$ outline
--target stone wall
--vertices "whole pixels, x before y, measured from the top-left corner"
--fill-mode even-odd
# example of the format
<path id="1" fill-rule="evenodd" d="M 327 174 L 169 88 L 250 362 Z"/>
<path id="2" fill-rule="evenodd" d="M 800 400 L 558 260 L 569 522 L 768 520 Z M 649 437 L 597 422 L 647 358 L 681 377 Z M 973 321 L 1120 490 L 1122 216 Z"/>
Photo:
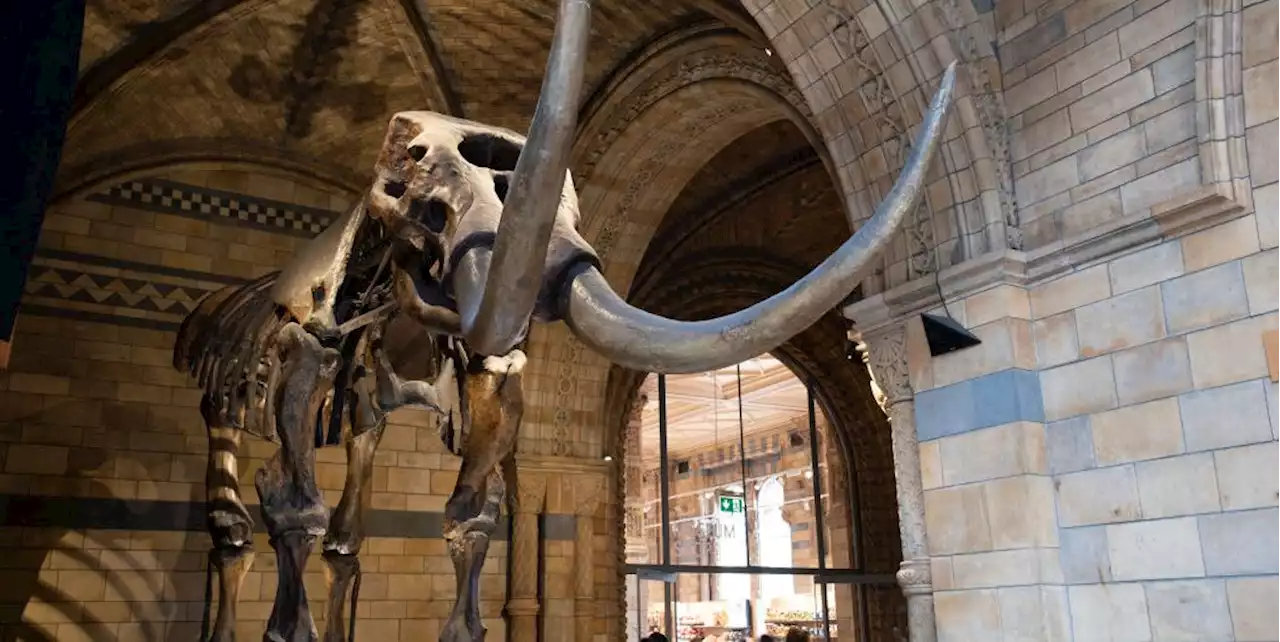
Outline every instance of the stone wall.
<path id="1" fill-rule="evenodd" d="M 0 625 L 6 637 L 29 628 L 57 640 L 195 639 L 200 628 L 208 546 L 203 510 L 206 437 L 198 410 L 199 392 L 171 366 L 171 348 L 178 323 L 203 293 L 277 268 L 348 205 L 348 197 L 286 179 L 234 171 L 200 171 L 131 181 L 49 210 L 20 317 L 9 369 L 0 373 L 0 540 L 6 552 L 0 564 Z M 373 535 L 365 545 L 358 617 L 360 636 L 388 640 L 431 639 L 450 609 L 454 575 L 439 532 L 442 507 L 453 485 L 458 462 L 445 452 L 427 412 L 407 410 L 394 413 L 379 452 L 373 479 Z M 239 637 L 260 638 L 275 592 L 274 554 L 261 531 L 255 539 L 256 563 L 244 586 Z M 544 527 L 548 598 L 568 598 L 561 577 L 571 567 L 575 518 L 558 493 L 549 502 Z M 500 540 L 490 550 L 483 583 L 484 612 L 492 639 L 504 639 L 507 544 Z M 329 505 L 335 505 L 342 489 L 346 457 L 339 447 L 319 451 L 318 482 Z M 253 474 L 275 447 L 248 437 L 241 449 L 240 482 L 247 503 L 256 511 Z M 317 555 L 308 565 L 307 586 L 318 623 L 323 627 L 324 565 Z"/>
<path id="2" fill-rule="evenodd" d="M 914 393 L 939 639 L 1154 640 L 1172 639 L 1275 640 L 1277 587 L 1277 335 L 1276 1 L 1240 4 L 1176 0 L 1141 2 L 1076 1 L 1061 3 L 997 3 L 996 15 L 1025 250 L 994 253 L 942 271 L 936 282 L 903 285 L 847 309 L 863 333 L 907 323 L 906 361 Z M 975 347 L 931 358 L 916 312 L 950 315 L 983 341 Z"/>

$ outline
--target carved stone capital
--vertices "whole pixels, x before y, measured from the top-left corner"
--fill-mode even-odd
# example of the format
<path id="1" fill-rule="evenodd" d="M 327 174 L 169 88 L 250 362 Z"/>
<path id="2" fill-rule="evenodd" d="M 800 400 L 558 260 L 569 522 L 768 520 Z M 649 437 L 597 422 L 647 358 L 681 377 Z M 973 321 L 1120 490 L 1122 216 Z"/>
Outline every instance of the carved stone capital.
<path id="1" fill-rule="evenodd" d="M 577 476 L 573 483 L 573 500 L 574 514 L 580 516 L 590 516 L 594 514 L 604 496 L 605 484 L 605 477 L 598 475 L 589 475 L 585 476 Z"/>
<path id="2" fill-rule="evenodd" d="M 537 514 L 543 509 L 547 488 L 547 480 L 543 475 L 526 473 L 522 471 L 518 477 L 515 492 L 511 494 L 511 507 L 513 512 L 521 514 Z"/>
<path id="3" fill-rule="evenodd" d="M 908 598 L 918 595 L 928 595 L 933 593 L 930 561 L 926 559 L 912 559 L 901 562 L 900 567 L 896 574 L 896 578 L 904 594 Z"/>
<path id="4" fill-rule="evenodd" d="M 886 412 L 892 405 L 913 399 L 913 392 L 910 383 L 906 347 L 906 323 L 896 323 L 869 333 L 859 333 L 855 339 L 858 343 L 857 349 L 861 353 L 872 379 L 872 387 L 877 401 Z"/>

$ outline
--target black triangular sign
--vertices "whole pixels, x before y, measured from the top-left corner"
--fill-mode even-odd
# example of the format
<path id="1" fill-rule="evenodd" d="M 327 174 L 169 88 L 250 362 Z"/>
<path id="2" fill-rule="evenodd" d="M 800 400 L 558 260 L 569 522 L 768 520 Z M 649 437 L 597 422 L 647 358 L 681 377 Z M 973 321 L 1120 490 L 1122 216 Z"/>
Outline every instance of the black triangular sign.
<path id="1" fill-rule="evenodd" d="M 928 314 L 921 314 L 922 322 L 931 356 L 935 356 L 978 345 L 982 342 L 974 335 L 950 317 L 944 317 Z"/>

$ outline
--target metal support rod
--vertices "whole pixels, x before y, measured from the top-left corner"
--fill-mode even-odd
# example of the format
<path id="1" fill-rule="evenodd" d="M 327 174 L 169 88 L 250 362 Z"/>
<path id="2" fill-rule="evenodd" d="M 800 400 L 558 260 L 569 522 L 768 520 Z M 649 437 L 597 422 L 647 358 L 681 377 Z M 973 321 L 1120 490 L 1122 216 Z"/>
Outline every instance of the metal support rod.
<path id="1" fill-rule="evenodd" d="M 670 492 L 667 429 L 667 413 L 666 382 L 664 374 L 658 374 L 659 420 L 660 513 L 661 521 L 661 561 L 665 564 L 671 564 L 670 535 L 670 515 L 669 496 Z M 675 623 L 673 585 L 664 581 L 664 602 L 667 607 L 664 611 L 665 629 L 669 632 L 673 632 Z"/>
<path id="2" fill-rule="evenodd" d="M 822 486 L 819 454 L 815 404 L 812 380 L 806 383 L 811 460 L 814 471 L 813 478 L 814 511 L 817 530 L 816 534 L 820 569 L 826 569 L 826 559 L 825 522 L 822 508 L 821 495 Z"/>
<path id="3" fill-rule="evenodd" d="M 736 374 L 738 421 L 739 451 L 743 492 L 743 499 L 744 545 L 746 549 L 746 566 L 751 566 L 751 530 L 749 526 L 750 504 L 748 500 L 749 491 L 747 461 L 745 449 L 744 420 L 742 393 L 741 368 L 739 364 L 735 366 Z"/>

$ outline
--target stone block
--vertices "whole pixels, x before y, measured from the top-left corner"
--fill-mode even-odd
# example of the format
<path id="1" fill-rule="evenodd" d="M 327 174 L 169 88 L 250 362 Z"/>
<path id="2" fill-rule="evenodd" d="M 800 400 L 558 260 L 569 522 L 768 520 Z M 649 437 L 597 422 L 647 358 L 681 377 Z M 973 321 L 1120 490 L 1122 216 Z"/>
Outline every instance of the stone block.
<path id="1" fill-rule="evenodd" d="M 1277 58 L 1276 35 L 1278 30 L 1277 21 L 1277 6 L 1275 0 L 1267 0 L 1245 8 L 1242 16 L 1243 36 L 1243 46 L 1242 67 L 1247 69 Z"/>
<path id="2" fill-rule="evenodd" d="M 1017 422 L 948 437 L 938 440 L 941 454 L 942 481 L 944 486 L 952 486 L 1016 475 L 1046 473 L 1044 454 L 1044 429 L 1041 424 L 1030 422 Z"/>
<path id="3" fill-rule="evenodd" d="M 1009 369 L 916 394 L 916 427 L 919 440 L 924 441 L 1022 421 L 1042 422 L 1044 417 L 1039 381 L 1035 372 L 1021 369 Z"/>
<path id="4" fill-rule="evenodd" d="M 1156 640 L 1176 642 L 1198 642 L 1204 640 L 1228 640 L 1232 638 L 1232 624 L 1224 580 L 1207 580 L 1164 581 L 1148 583 L 1145 588 L 1151 626 Z"/>
<path id="5" fill-rule="evenodd" d="M 1161 284 L 1169 332 L 1179 334 L 1238 319 L 1250 314 L 1244 274 L 1240 262 L 1230 262 L 1183 276 Z"/>
<path id="6" fill-rule="evenodd" d="M 1119 30 L 1119 34 L 1123 56 L 1130 56 L 1158 42 L 1164 38 L 1177 32 L 1193 22 L 1196 14 L 1194 0 L 1168 0 L 1157 7 L 1139 16 Z"/>
<path id="7" fill-rule="evenodd" d="M 1125 214 L 1132 214 L 1141 212 L 1193 188 L 1198 187 L 1200 183 L 1200 169 L 1198 159 L 1192 158 L 1147 175 L 1121 187 L 1121 196 Z"/>
<path id="8" fill-rule="evenodd" d="M 1268 376 L 1266 353 L 1263 348 L 1263 333 L 1276 327 L 1276 313 L 1268 315 L 1243 319 L 1192 333 L 1186 336 L 1195 387 L 1201 389 L 1216 387 L 1251 379 Z"/>
<path id="9" fill-rule="evenodd" d="M 1067 605 L 1066 592 L 1062 587 L 1033 586 L 998 589 L 1002 635 L 1005 642 L 1066 642 L 1069 638 L 1069 610 Z"/>
<path id="10" fill-rule="evenodd" d="M 1146 149 L 1152 152 L 1166 149 L 1178 143 L 1195 137 L 1196 132 L 1195 109 L 1194 103 L 1187 103 L 1158 115 L 1143 123 L 1142 129 L 1145 135 Z M 1189 47 L 1186 51 L 1194 51 Z"/>
<path id="11" fill-rule="evenodd" d="M 1112 578 L 1105 526 L 1089 526 L 1085 527 L 1061 529 L 1059 536 L 1060 546 L 1059 552 L 1064 579 L 1067 584 L 1090 584 L 1111 582 Z"/>
<path id="12" fill-rule="evenodd" d="M 1043 369 L 1073 361 L 1080 357 L 1080 352 L 1074 311 L 1068 311 L 1036 321 L 1032 325 L 1032 333 L 1035 344 L 1037 367 Z"/>
<path id="13" fill-rule="evenodd" d="M 1145 593 L 1140 584 L 1097 584 L 1068 587 L 1068 597 L 1075 639 L 1082 641 L 1099 641 L 1106 640 L 1132 642 L 1146 642 L 1152 640 Z"/>
<path id="14" fill-rule="evenodd" d="M 1084 306 L 1076 310 L 1076 322 L 1081 354 L 1087 358 L 1135 346 L 1162 338 L 1166 333 L 1160 289 L 1152 286 Z"/>
<path id="15" fill-rule="evenodd" d="M 1054 421 L 1079 415 L 1102 411 L 1116 407 L 1117 403 L 1116 385 L 1110 356 L 1102 356 L 1043 371 L 1040 377 L 1045 420 Z"/>
<path id="16" fill-rule="evenodd" d="M 1257 578 L 1232 578 L 1226 580 L 1226 588 L 1233 627 L 1234 639 L 1238 642 L 1262 642 L 1280 639 L 1280 631 L 1278 631 L 1277 604 L 1280 600 L 1277 588 L 1277 576 Z"/>
<path id="17" fill-rule="evenodd" d="M 991 640 L 1000 638 L 1000 610 L 996 591 L 990 589 L 981 590 L 947 591 L 935 593 L 935 609 L 939 642 L 969 642 L 975 640 Z"/>
<path id="18" fill-rule="evenodd" d="M 1031 318 L 1029 298 L 1027 290 L 1021 287 L 1008 285 L 1001 285 L 975 294 L 965 299 L 966 323 L 972 328 L 1008 317 L 1026 320 Z"/>
<path id="19" fill-rule="evenodd" d="M 953 569 L 953 581 L 956 589 L 975 589 L 1008 586 L 1033 585 L 1040 581 L 1036 549 L 1014 549 L 955 556 L 951 558 Z"/>
<path id="20" fill-rule="evenodd" d="M 1120 47 L 1117 34 L 1113 32 L 1065 57 L 1055 65 L 1059 90 L 1075 85 L 1120 61 Z"/>
<path id="21" fill-rule="evenodd" d="M 1072 134 L 1071 126 L 1067 110 L 1062 109 L 1025 127 L 1020 131 L 1016 132 L 1012 140 L 1011 151 L 1013 160 L 1020 161 L 1025 159 L 1040 151 L 1048 149 L 1070 138 Z"/>
<path id="22" fill-rule="evenodd" d="M 1195 46 L 1188 45 L 1181 48 L 1155 62 L 1152 66 L 1156 94 L 1160 95 L 1174 88 L 1190 82 L 1194 79 L 1195 65 Z M 1181 45 L 1182 39 L 1178 38 L 1172 37 Z"/>
<path id="23" fill-rule="evenodd" d="M 1056 475 L 1095 468 L 1096 463 L 1093 448 L 1093 440 L 1089 416 L 1080 416 L 1046 425 L 1046 457 L 1050 473 Z"/>
<path id="24" fill-rule="evenodd" d="M 1160 400 L 1128 406 L 1096 414 L 1092 418 L 1093 449 L 1098 464 L 1103 466 L 1168 456 L 1184 451 L 1178 403 L 1175 398 L 1165 398 Z"/>
<path id="25" fill-rule="evenodd" d="M 1195 517 L 1155 520 L 1107 525 L 1108 548 L 1113 576 L 1116 581 L 1121 581 L 1201 577 L 1205 576 L 1205 562 L 1201 552 L 1198 525 Z"/>
<path id="26" fill-rule="evenodd" d="M 1247 128 L 1275 119 L 1278 113 L 1278 93 L 1277 76 L 1280 71 L 1280 65 L 1275 60 L 1244 70 L 1243 75 L 1243 85 L 1245 109 L 1245 122 Z"/>
<path id="27" fill-rule="evenodd" d="M 1180 242 L 1163 242 L 1159 244 L 1111 261 L 1108 266 L 1112 292 L 1116 295 L 1172 279 L 1183 274 L 1183 261 Z"/>
<path id="28" fill-rule="evenodd" d="M 1141 507 L 1143 517 L 1149 519 L 1174 517 L 1220 511 L 1218 480 L 1215 471 L 1215 459 L 1209 452 L 1150 461 L 1140 462 L 1135 466 Z"/>
<path id="29" fill-rule="evenodd" d="M 1182 240 L 1184 263 L 1187 272 L 1195 272 L 1209 267 L 1255 254 L 1261 249 L 1256 224 L 1247 217 L 1241 217 L 1185 237 Z"/>
<path id="30" fill-rule="evenodd" d="M 1022 475 L 990 481 L 983 483 L 993 544 L 998 549 L 1058 546 L 1058 535 L 1053 486 L 1050 478 L 1037 475 Z"/>
<path id="31" fill-rule="evenodd" d="M 1276 248 L 1280 241 L 1280 185 L 1273 184 L 1253 190 L 1253 198 L 1255 209 L 1254 216 L 1261 248 L 1266 249 Z"/>
<path id="32" fill-rule="evenodd" d="M 1275 507 L 1280 499 L 1280 485 L 1277 462 L 1280 458 L 1276 440 L 1264 443 L 1217 451 L 1213 453 L 1222 510 L 1240 510 L 1256 508 Z"/>
<path id="33" fill-rule="evenodd" d="M 948 555 L 986 551 L 991 550 L 991 536 L 983 491 L 979 486 L 963 486 L 965 487 L 939 489 L 925 492 L 925 515 L 931 555 Z"/>
<path id="34" fill-rule="evenodd" d="M 1100 265 L 1066 275 L 1044 284 L 1032 290 L 1029 296 L 1033 318 L 1040 319 L 1107 298 L 1111 295 L 1109 278 L 1105 265 Z"/>
<path id="35" fill-rule="evenodd" d="M 1029 205 L 1043 200 L 1072 188 L 1081 183 L 1077 168 L 1077 160 L 1073 157 L 1068 157 L 1019 178 L 1015 186 L 1016 194 L 1019 204 L 1025 203 Z"/>
<path id="36" fill-rule="evenodd" d="M 1055 70 L 1050 67 L 1007 89 L 1004 94 L 1006 107 L 1010 116 L 1017 115 L 1053 96 L 1057 92 Z"/>
<path id="37" fill-rule="evenodd" d="M 1272 380 L 1264 383 L 1266 390 L 1266 400 L 1273 439 L 1280 438 L 1280 409 L 1278 409 L 1278 404 L 1277 383 L 1274 377 Z"/>
<path id="38" fill-rule="evenodd" d="M 933 384 L 938 387 L 950 385 L 1012 368 L 1030 370 L 1035 367 L 1035 355 L 1030 322 L 1023 319 L 1006 317 L 980 326 L 971 326 L 970 330 L 982 343 L 967 349 L 944 354 L 933 358 L 932 363 Z"/>
<path id="39" fill-rule="evenodd" d="M 1242 259 L 1244 283 L 1248 301 L 1248 310 L 1250 315 L 1257 315 L 1277 310 L 1280 304 L 1280 257 L 1275 249 Z"/>
<path id="40" fill-rule="evenodd" d="M 923 488 L 927 490 L 943 486 L 942 465 L 940 451 L 940 439 L 924 443 L 919 446 L 920 460 Z"/>
<path id="41" fill-rule="evenodd" d="M 1146 154 L 1147 150 L 1141 126 L 1135 127 L 1117 134 L 1080 151 L 1077 156 L 1080 167 L 1080 174 L 1082 181 L 1092 180 L 1138 160 Z"/>
<path id="42" fill-rule="evenodd" d="M 1277 560 L 1280 543 L 1277 536 L 1277 523 L 1280 515 L 1276 508 L 1231 512 L 1197 517 L 1206 572 L 1210 576 L 1223 576 L 1269 574 L 1275 575 L 1280 568 Z"/>
<path id="43" fill-rule="evenodd" d="M 1062 475 L 1056 479 L 1059 519 L 1062 526 L 1067 527 L 1129 521 L 1141 517 L 1135 472 L 1131 465 L 1097 469 Z"/>
<path id="44" fill-rule="evenodd" d="M 1280 121 L 1272 120 L 1263 124 L 1249 128 L 1246 132 L 1246 142 L 1250 173 L 1250 177 L 1254 186 L 1261 186 L 1276 182 L 1280 176 L 1280 160 L 1275 152 L 1274 141 L 1277 140 L 1280 129 L 1277 125 Z"/>
<path id="45" fill-rule="evenodd" d="M 1192 452 L 1211 450 L 1261 442 L 1272 439 L 1265 382 L 1254 380 L 1226 386 L 1192 392 L 1181 396 L 1179 400 L 1187 450 Z"/>
<path id="46" fill-rule="evenodd" d="M 1120 405 L 1132 404 L 1177 394 L 1191 389 L 1193 380 L 1186 341 L 1181 337 L 1173 337 L 1112 354 L 1117 395 Z"/>
<path id="47" fill-rule="evenodd" d="M 1083 132 L 1115 116 L 1147 101 L 1155 96 L 1153 79 L 1149 69 L 1142 69 L 1112 84 L 1084 97 L 1070 106 L 1069 110 L 1073 131 Z"/>

